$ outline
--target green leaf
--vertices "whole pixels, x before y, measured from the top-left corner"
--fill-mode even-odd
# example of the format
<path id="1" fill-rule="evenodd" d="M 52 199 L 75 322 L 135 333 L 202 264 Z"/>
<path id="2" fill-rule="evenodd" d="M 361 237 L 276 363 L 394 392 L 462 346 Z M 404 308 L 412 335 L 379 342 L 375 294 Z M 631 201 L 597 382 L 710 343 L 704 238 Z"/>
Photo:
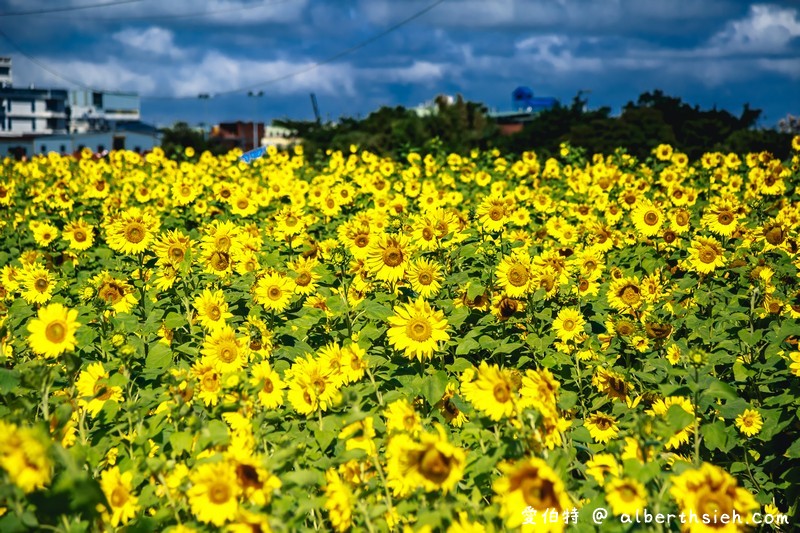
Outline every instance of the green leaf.
<path id="1" fill-rule="evenodd" d="M 476 283 L 471 283 L 468 288 L 467 295 L 468 299 L 473 300 L 479 296 L 484 294 L 486 289 L 483 285 Z"/>
<path id="2" fill-rule="evenodd" d="M 455 351 L 456 355 L 465 355 L 470 353 L 476 350 L 480 347 L 479 343 L 473 338 L 464 338 L 456 347 Z"/>
<path id="3" fill-rule="evenodd" d="M 442 397 L 446 389 L 449 378 L 446 372 L 439 370 L 432 375 L 425 376 L 422 390 L 422 394 L 431 406 L 435 405 Z"/>
<path id="4" fill-rule="evenodd" d="M 389 306 L 384 305 L 372 300 L 366 300 L 361 305 L 364 311 L 364 315 L 369 319 L 383 322 L 385 321 L 394 314 L 392 310 Z"/>
<path id="5" fill-rule="evenodd" d="M 171 445 L 173 450 L 177 456 L 181 455 L 184 451 L 190 454 L 194 439 L 192 434 L 184 431 L 172 433 L 169 438 L 169 442 Z"/>
<path id="6" fill-rule="evenodd" d="M 578 400 L 578 394 L 571 391 L 562 390 L 559 395 L 558 403 L 558 407 L 564 410 L 568 410 L 575 406 Z"/>
<path id="7" fill-rule="evenodd" d="M 705 425 L 701 427 L 701 432 L 705 446 L 711 451 L 718 450 L 726 451 L 730 449 L 730 436 L 723 421 L 717 420 L 710 424 Z"/>
<path id="8" fill-rule="evenodd" d="M 19 372 L 15 370 L 11 370 L 0 368 L 0 394 L 7 394 L 13 390 L 20 382 L 20 376 Z"/>
<path id="9" fill-rule="evenodd" d="M 751 332 L 746 329 L 738 329 L 737 335 L 746 345 L 751 346 L 755 346 L 758 341 L 760 341 L 763 335 L 762 331 L 758 329 L 752 332 Z"/>
<path id="10" fill-rule="evenodd" d="M 169 312 L 164 321 L 164 326 L 168 329 L 176 329 L 182 327 L 188 323 L 184 315 L 176 312 Z"/>
<path id="11" fill-rule="evenodd" d="M 165 344 L 157 341 L 149 344 L 149 351 L 145 363 L 145 369 L 149 375 L 161 375 L 172 363 L 172 350 Z"/>
<path id="12" fill-rule="evenodd" d="M 710 396 L 717 399 L 734 400 L 739 397 L 734 387 L 717 379 L 713 378 L 712 379 L 705 389 L 701 394 Z"/>
<path id="13" fill-rule="evenodd" d="M 670 429 L 674 432 L 678 432 L 694 422 L 694 416 L 686 411 L 680 405 L 671 405 L 666 414 L 666 419 Z"/>
<path id="14" fill-rule="evenodd" d="M 800 440 L 795 440 L 789 447 L 784 454 L 785 457 L 792 459 L 800 459 Z"/>

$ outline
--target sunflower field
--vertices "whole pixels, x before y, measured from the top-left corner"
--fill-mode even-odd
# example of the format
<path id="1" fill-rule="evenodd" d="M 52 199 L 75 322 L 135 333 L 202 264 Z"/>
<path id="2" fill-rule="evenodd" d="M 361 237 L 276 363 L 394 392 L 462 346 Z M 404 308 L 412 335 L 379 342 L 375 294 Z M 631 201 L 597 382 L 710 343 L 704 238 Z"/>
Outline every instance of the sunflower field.
<path id="1" fill-rule="evenodd" d="M 44 155 L 25 161 L 3 160 L 0 195 L 0 531 L 427 531 L 687 531 L 794 530 L 800 496 L 800 137 L 793 138 L 793 158 L 780 162 L 767 153 L 707 153 L 697 162 L 663 144 L 641 161 L 620 150 L 612 156 L 591 155 L 564 144 L 557 159 L 526 152 L 517 160 L 491 150 L 459 154 L 410 152 L 402 161 L 383 158 L 356 147 L 310 161 L 299 146 L 242 163 L 239 150 L 220 157 L 187 149 L 179 160 L 169 160 L 159 148 L 144 156 L 119 150 L 105 157 Z"/>

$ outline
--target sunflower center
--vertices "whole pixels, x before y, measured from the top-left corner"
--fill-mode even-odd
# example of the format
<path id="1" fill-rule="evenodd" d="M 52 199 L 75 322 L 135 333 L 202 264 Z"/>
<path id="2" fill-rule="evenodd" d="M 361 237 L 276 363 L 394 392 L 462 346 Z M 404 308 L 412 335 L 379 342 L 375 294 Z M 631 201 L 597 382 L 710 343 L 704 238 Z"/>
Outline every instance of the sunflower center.
<path id="1" fill-rule="evenodd" d="M 146 231 L 143 225 L 137 222 L 130 222 L 126 227 L 124 233 L 125 239 L 129 242 L 135 244 L 140 243 L 144 238 L 146 234 Z"/>
<path id="2" fill-rule="evenodd" d="M 209 261 L 211 265 L 214 270 L 222 271 L 227 269 L 230 263 L 228 254 L 224 252 L 214 252 L 211 256 Z"/>
<path id="3" fill-rule="evenodd" d="M 64 341 L 67 334 L 67 330 L 66 323 L 60 320 L 56 320 L 48 324 L 45 330 L 45 336 L 50 342 L 55 343 L 60 343 Z"/>
<path id="4" fill-rule="evenodd" d="M 610 428 L 611 426 L 611 421 L 604 417 L 597 417 L 594 422 L 597 427 L 601 430 L 606 430 Z"/>
<path id="5" fill-rule="evenodd" d="M 657 213 L 653 211 L 648 211 L 644 216 L 644 222 L 648 225 L 653 226 L 657 224 L 659 220 L 659 217 Z"/>
<path id="6" fill-rule="evenodd" d="M 315 391 L 317 395 L 321 395 L 325 392 L 326 384 L 325 380 L 320 377 L 316 377 L 312 382 L 313 387 L 314 386 Z"/>
<path id="7" fill-rule="evenodd" d="M 785 240 L 786 236 L 783 230 L 780 226 L 771 226 L 773 227 L 765 228 L 764 236 L 766 240 L 770 245 L 776 246 L 780 244 Z"/>
<path id="8" fill-rule="evenodd" d="M 210 488 L 208 493 L 209 499 L 212 503 L 219 505 L 225 503 L 230 499 L 231 495 L 229 488 L 226 484 L 221 482 L 218 482 L 213 484 Z"/>
<path id="9" fill-rule="evenodd" d="M 245 209 L 249 206 L 249 202 L 246 198 L 242 198 L 237 201 L 237 207 L 240 209 Z"/>
<path id="10" fill-rule="evenodd" d="M 683 211 L 679 211 L 675 216 L 675 222 L 680 226 L 684 226 L 688 224 L 689 220 L 689 216 L 687 212 Z"/>
<path id="11" fill-rule="evenodd" d="M 527 268 L 520 264 L 516 264 L 508 270 L 508 280 L 510 284 L 516 287 L 520 287 L 525 285 L 528 283 L 530 276 Z"/>
<path id="12" fill-rule="evenodd" d="M 579 282 L 579 291 L 583 292 L 589 289 L 589 282 L 586 278 L 581 278 Z"/>
<path id="13" fill-rule="evenodd" d="M 222 251 L 226 251 L 230 248 L 231 244 L 231 238 L 225 235 L 219 237 L 215 239 L 215 249 Z"/>
<path id="14" fill-rule="evenodd" d="M 431 284 L 433 280 L 433 276 L 428 272 L 421 272 L 418 276 L 418 280 L 421 285 L 426 285 L 426 286 Z"/>
<path id="15" fill-rule="evenodd" d="M 528 505 L 538 509 L 543 509 L 550 508 L 555 509 L 560 508 L 554 493 L 554 488 L 552 482 L 545 479 L 541 479 L 538 475 L 534 476 L 528 475 L 521 481 L 520 486 L 523 498 Z"/>
<path id="16" fill-rule="evenodd" d="M 449 476 L 451 469 L 451 461 L 440 452 L 434 448 L 429 448 L 424 454 L 420 462 L 419 471 L 425 478 L 437 484 L 442 484 Z"/>
<path id="17" fill-rule="evenodd" d="M 502 219 L 505 213 L 505 211 L 502 207 L 498 206 L 492 206 L 488 213 L 489 218 L 494 221 L 498 221 Z"/>
<path id="18" fill-rule="evenodd" d="M 241 485 L 246 488 L 250 487 L 253 488 L 260 488 L 261 485 L 259 476 L 257 471 L 253 466 L 245 464 L 239 464 L 236 468 L 236 475 Z"/>
<path id="19" fill-rule="evenodd" d="M 93 388 L 93 396 L 97 399 L 103 401 L 107 400 L 111 397 L 112 393 L 111 389 L 104 384 L 97 382 Z"/>
<path id="20" fill-rule="evenodd" d="M 267 295 L 271 300 L 275 301 L 279 300 L 282 296 L 282 290 L 277 286 L 272 285 L 269 289 L 268 288 Z"/>
<path id="21" fill-rule="evenodd" d="M 630 485 L 624 485 L 618 489 L 618 494 L 622 500 L 629 503 L 634 501 L 637 495 L 635 490 Z"/>
<path id="22" fill-rule="evenodd" d="M 225 363 L 230 363 L 234 361 L 238 355 L 238 351 L 235 345 L 228 343 L 221 348 L 218 353 L 219 359 Z"/>
<path id="23" fill-rule="evenodd" d="M 671 244 L 672 243 L 676 240 L 677 236 L 675 232 L 671 230 L 666 230 L 663 235 L 663 239 L 667 244 Z"/>
<path id="24" fill-rule="evenodd" d="M 100 298 L 109 303 L 114 304 L 121 300 L 124 295 L 124 289 L 120 286 L 118 284 L 109 282 L 104 284 L 98 292 Z"/>
<path id="25" fill-rule="evenodd" d="M 640 300 L 640 292 L 639 288 L 631 285 L 626 285 L 622 291 L 620 298 L 626 305 L 631 306 L 638 304 Z"/>
<path id="26" fill-rule="evenodd" d="M 35 289 L 40 292 L 44 292 L 48 287 L 49 284 L 46 278 L 40 277 L 41 278 L 37 278 L 34 284 Z"/>
<path id="27" fill-rule="evenodd" d="M 428 340 L 432 334 L 432 327 L 428 320 L 421 318 L 412 318 L 408 323 L 406 327 L 406 333 L 409 338 L 417 342 L 423 342 Z"/>
<path id="28" fill-rule="evenodd" d="M 120 485 L 119 485 L 113 489 L 109 502 L 113 507 L 118 508 L 123 506 L 127 502 L 129 498 L 129 494 L 126 488 Z"/>
<path id="29" fill-rule="evenodd" d="M 566 331 L 571 331 L 575 328 L 576 324 L 574 320 L 570 318 L 568 318 L 564 320 L 562 324 L 562 328 Z"/>
<path id="30" fill-rule="evenodd" d="M 311 277 L 308 272 L 301 272 L 297 277 L 295 280 L 295 283 L 300 286 L 308 286 L 311 281 Z"/>
<path id="31" fill-rule="evenodd" d="M 271 379 L 265 379 L 264 384 L 262 389 L 266 394 L 272 393 L 274 389 L 274 386 Z"/>
<path id="32" fill-rule="evenodd" d="M 717 254 L 715 250 L 711 247 L 706 245 L 701 248 L 699 252 L 699 260 L 706 264 L 710 264 L 714 262 L 717 258 Z"/>
<path id="33" fill-rule="evenodd" d="M 169 248 L 169 256 L 173 261 L 178 262 L 182 261 L 185 255 L 185 251 L 181 246 L 174 245 Z"/>
<path id="34" fill-rule="evenodd" d="M 81 230 L 75 230 L 73 233 L 73 239 L 77 242 L 84 242 L 87 240 L 87 236 L 85 232 Z"/>
<path id="35" fill-rule="evenodd" d="M 500 403 L 507 403 L 510 399 L 510 392 L 507 384 L 503 382 L 494 385 L 493 390 L 493 395 L 496 400 Z"/>
<path id="36" fill-rule="evenodd" d="M 733 214 L 728 211 L 724 211 L 720 213 L 719 214 L 717 218 L 718 222 L 723 225 L 728 225 L 732 223 L 734 219 Z"/>
<path id="37" fill-rule="evenodd" d="M 434 234 L 433 230 L 429 227 L 426 226 L 422 231 L 422 236 L 424 240 L 431 240 L 434 238 Z"/>
<path id="38" fill-rule="evenodd" d="M 403 253 L 398 247 L 394 246 L 389 246 L 384 250 L 382 255 L 383 261 L 387 266 L 391 267 L 395 267 L 399 265 L 403 262 Z"/>
<path id="39" fill-rule="evenodd" d="M 369 243 L 369 236 L 366 234 L 359 234 L 354 238 L 354 243 L 357 247 L 362 248 L 366 247 Z"/>
<path id="40" fill-rule="evenodd" d="M 202 384 L 203 388 L 207 391 L 214 391 L 218 390 L 219 386 L 219 375 L 213 371 L 205 373 L 202 379 Z"/>

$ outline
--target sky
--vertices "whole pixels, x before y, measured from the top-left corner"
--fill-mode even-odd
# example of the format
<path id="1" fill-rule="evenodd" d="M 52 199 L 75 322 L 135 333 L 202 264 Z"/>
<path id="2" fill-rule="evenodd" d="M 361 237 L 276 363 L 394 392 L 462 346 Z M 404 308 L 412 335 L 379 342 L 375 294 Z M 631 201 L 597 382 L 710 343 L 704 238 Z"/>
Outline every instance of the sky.
<path id="1" fill-rule="evenodd" d="M 142 120 L 162 127 L 180 120 L 193 124 L 240 120 L 313 119 L 310 92 L 316 95 L 323 120 L 365 116 L 383 106 L 417 106 L 441 94 L 460 95 L 499 111 L 512 109 L 511 92 L 520 85 L 532 88 L 536 96 L 553 96 L 566 105 L 582 90 L 590 108 L 609 106 L 614 114 L 643 92 L 658 89 L 705 109 L 715 106 L 739 115 L 745 103 L 762 110 L 761 126 L 771 127 L 788 114 L 800 115 L 800 0 L 764 3 L 725 0 L 118 0 L 0 0 L 0 55 L 12 56 L 14 85 L 137 92 L 141 96 Z"/>

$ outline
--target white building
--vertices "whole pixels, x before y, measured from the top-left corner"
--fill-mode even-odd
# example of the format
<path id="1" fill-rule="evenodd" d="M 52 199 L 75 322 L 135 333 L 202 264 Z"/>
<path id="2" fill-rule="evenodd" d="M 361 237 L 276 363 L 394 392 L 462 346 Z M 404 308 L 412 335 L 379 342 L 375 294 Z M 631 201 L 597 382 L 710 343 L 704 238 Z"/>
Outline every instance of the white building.
<path id="1" fill-rule="evenodd" d="M 46 134 L 67 133 L 68 124 L 67 97 L 67 91 L 60 89 L 17 88 L 2 86 L 0 90 L 0 137 L 16 136 L 34 134 Z"/>
<path id="2" fill-rule="evenodd" d="M 134 122 L 140 120 L 140 100 L 138 94 L 134 93 L 112 92 L 102 92 L 86 90 L 70 90 L 69 95 L 69 107 L 71 112 L 70 131 L 80 133 L 95 131 L 107 131 L 113 129 L 113 125 L 118 122 Z"/>

